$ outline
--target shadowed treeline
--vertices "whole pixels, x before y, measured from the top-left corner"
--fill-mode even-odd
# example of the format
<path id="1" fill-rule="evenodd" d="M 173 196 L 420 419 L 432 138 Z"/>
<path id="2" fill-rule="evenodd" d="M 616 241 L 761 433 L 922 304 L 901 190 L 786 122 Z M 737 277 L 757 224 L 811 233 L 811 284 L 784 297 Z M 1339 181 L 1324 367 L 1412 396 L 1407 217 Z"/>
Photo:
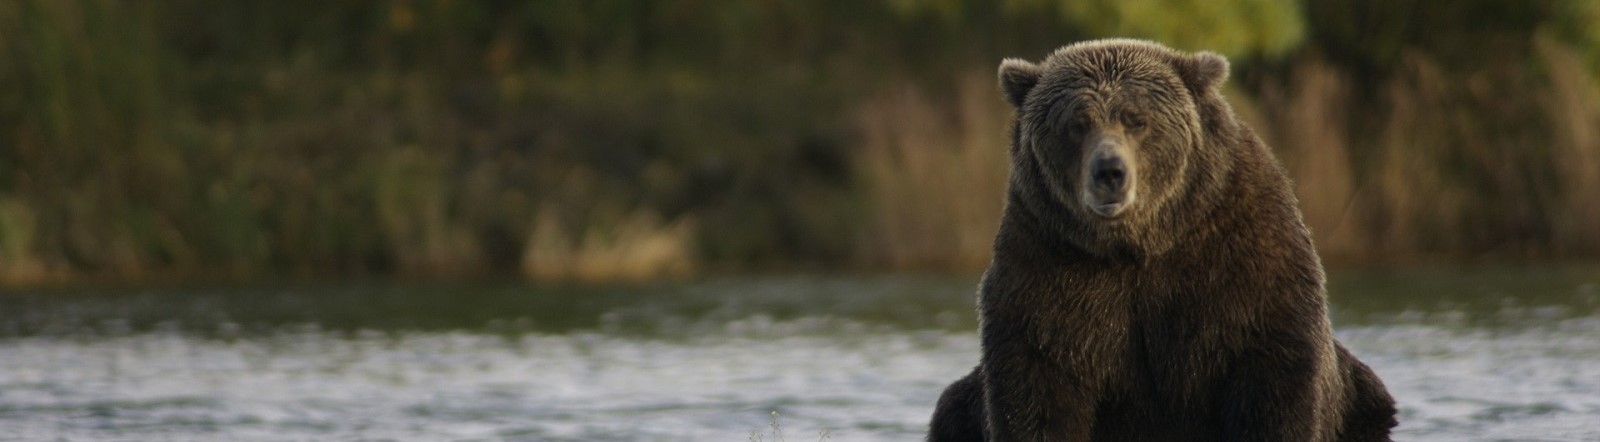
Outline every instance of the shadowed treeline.
<path id="1" fill-rule="evenodd" d="M 1003 193 L 1008 110 L 995 91 L 993 71 L 1001 57 L 1037 58 L 1067 41 L 1104 36 L 1149 37 L 1182 49 L 1222 51 L 1235 62 L 1230 99 L 1285 160 L 1322 251 L 1332 260 L 1595 258 L 1600 251 L 1600 3 L 1583 1 L 1290 1 L 823 0 L 813 2 L 557 0 L 533 2 L 395 1 L 215 1 L 16 0 L 0 2 L 0 282 L 23 283 L 110 279 L 382 276 L 435 277 L 518 275 L 539 279 L 633 279 L 780 266 L 971 271 L 985 264 Z"/>

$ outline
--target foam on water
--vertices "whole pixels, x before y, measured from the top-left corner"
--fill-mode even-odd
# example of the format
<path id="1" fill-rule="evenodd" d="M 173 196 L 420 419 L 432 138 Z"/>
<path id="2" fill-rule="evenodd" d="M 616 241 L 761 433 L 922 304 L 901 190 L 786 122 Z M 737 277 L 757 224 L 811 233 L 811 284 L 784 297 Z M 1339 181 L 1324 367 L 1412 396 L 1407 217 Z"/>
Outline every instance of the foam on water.
<path id="1" fill-rule="evenodd" d="M 1380 374 L 1400 405 L 1401 413 L 1396 439 L 1422 441 L 1505 440 L 1549 440 L 1580 441 L 1600 439 L 1600 319 L 1583 318 L 1518 330 L 1449 329 L 1427 326 L 1362 327 L 1343 330 L 1340 334 L 1345 343 Z"/>
<path id="2" fill-rule="evenodd" d="M 345 336 L 315 331 L 230 342 L 168 334 L 144 334 L 87 340 L 23 337 L 0 342 L 0 434 L 22 438 L 216 440 L 348 439 L 699 440 L 745 440 L 753 430 L 769 434 L 773 410 L 788 440 L 809 440 L 825 429 L 841 440 L 902 440 L 919 433 L 942 384 L 962 374 L 977 356 L 974 338 L 941 332 L 876 334 L 861 336 L 710 337 L 677 341 L 619 338 L 593 334 L 504 336 L 463 333 Z"/>

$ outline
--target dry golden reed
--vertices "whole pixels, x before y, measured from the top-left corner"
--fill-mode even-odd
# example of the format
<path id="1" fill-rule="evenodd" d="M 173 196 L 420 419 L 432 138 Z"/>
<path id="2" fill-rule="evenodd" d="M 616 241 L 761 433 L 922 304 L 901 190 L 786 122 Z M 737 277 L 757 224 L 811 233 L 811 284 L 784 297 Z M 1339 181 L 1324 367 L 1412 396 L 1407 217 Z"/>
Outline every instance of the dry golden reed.
<path id="1" fill-rule="evenodd" d="M 956 84 L 953 103 L 938 103 L 916 88 L 902 87 L 867 101 L 857 117 L 863 140 L 854 160 L 869 209 L 869 221 L 863 224 L 858 246 L 863 259 L 872 265 L 896 269 L 966 270 L 983 267 L 989 260 L 992 241 L 1002 207 L 1009 164 L 1006 139 L 1010 111 L 998 97 L 990 74 L 968 74 Z"/>
<path id="2" fill-rule="evenodd" d="M 633 281 L 679 277 L 691 274 L 695 270 L 694 221 L 686 218 L 666 222 L 652 212 L 645 210 L 633 212 L 616 225 L 604 226 L 591 225 L 573 229 L 563 226 L 554 207 L 548 207 L 537 216 L 522 258 L 522 272 L 525 277 L 536 280 Z"/>

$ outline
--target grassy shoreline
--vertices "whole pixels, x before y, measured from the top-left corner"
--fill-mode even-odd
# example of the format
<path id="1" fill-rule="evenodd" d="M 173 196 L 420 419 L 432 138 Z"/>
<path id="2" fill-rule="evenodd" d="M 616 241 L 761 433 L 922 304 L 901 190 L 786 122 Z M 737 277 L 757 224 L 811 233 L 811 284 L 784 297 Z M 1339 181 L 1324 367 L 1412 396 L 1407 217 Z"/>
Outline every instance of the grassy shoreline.
<path id="1" fill-rule="evenodd" d="M 1128 17 L 1112 28 L 1050 2 L 822 2 L 792 8 L 721 0 L 677 8 L 627 2 L 537 2 L 518 6 L 420 0 L 351 4 L 20 0 L 0 3 L 0 286 L 72 284 L 95 281 L 264 280 L 273 278 L 524 278 L 539 281 L 648 280 L 763 268 L 816 268 L 830 271 L 974 272 L 987 262 L 989 241 L 999 216 L 1009 112 L 993 89 L 992 68 L 1004 56 L 1037 57 L 1064 41 L 1117 34 L 1230 54 L 1236 70 L 1228 94 L 1238 110 L 1277 151 L 1291 176 L 1320 250 L 1329 262 L 1564 261 L 1600 258 L 1600 9 L 1583 2 L 1429 3 L 1424 15 L 1442 17 L 1426 27 L 1391 27 L 1416 13 L 1383 2 L 1285 2 L 1254 20 L 1274 20 L 1273 27 L 1223 27 L 1205 38 L 1161 34 L 1163 20 L 1198 16 L 1211 24 L 1253 20 L 1251 1 Z M 1228 35 L 1222 29 L 1260 29 L 1270 35 Z"/>

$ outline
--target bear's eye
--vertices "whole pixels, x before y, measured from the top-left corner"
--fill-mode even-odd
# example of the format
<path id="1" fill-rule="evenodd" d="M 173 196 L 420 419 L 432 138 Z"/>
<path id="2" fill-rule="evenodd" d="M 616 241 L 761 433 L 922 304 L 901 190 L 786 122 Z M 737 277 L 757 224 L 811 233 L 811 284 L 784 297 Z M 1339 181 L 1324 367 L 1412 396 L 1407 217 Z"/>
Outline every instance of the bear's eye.
<path id="1" fill-rule="evenodd" d="M 1068 121 L 1068 129 L 1071 134 L 1081 134 L 1087 132 L 1090 128 L 1091 124 L 1088 117 L 1080 114 L 1072 117 Z"/>
<path id="2" fill-rule="evenodd" d="M 1146 125 L 1146 120 L 1142 115 L 1130 112 L 1123 115 L 1123 123 L 1126 128 L 1130 130 L 1142 130 Z"/>

